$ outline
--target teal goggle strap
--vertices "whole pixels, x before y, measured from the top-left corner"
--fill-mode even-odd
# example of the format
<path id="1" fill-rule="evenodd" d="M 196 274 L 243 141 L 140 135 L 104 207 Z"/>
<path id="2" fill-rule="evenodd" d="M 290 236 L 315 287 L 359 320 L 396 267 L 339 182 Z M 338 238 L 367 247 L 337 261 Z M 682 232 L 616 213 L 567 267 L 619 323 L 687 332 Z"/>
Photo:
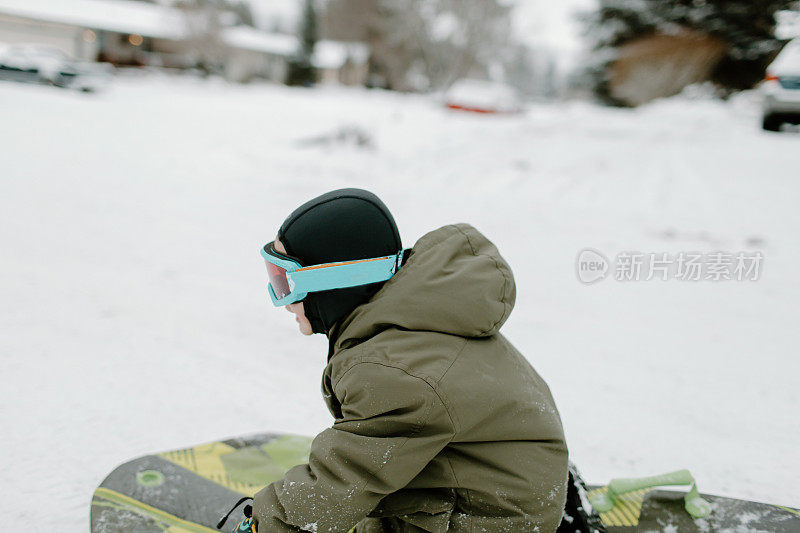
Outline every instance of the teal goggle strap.
<path id="1" fill-rule="evenodd" d="M 284 306 L 304 299 L 308 293 L 358 286 L 385 281 L 393 277 L 403 263 L 404 250 L 400 250 L 397 254 L 373 258 L 329 263 L 307 266 L 303 266 L 295 260 L 269 252 L 264 248 L 261 252 L 262 257 L 268 262 L 285 270 L 290 292 L 281 298 L 277 297 L 271 283 L 268 288 L 272 303 L 276 306 Z"/>

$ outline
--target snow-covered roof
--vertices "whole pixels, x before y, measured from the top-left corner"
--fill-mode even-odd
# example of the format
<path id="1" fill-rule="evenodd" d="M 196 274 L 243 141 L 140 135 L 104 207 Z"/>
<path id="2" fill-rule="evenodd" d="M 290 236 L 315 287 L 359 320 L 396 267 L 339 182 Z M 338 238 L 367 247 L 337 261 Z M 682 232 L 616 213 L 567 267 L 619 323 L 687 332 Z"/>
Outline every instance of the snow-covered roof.
<path id="1" fill-rule="evenodd" d="M 290 57 L 297 53 L 299 46 L 299 42 L 296 36 L 276 33 L 269 33 L 247 26 L 239 26 L 224 29 L 222 33 L 222 40 L 230 47 L 281 56 Z M 366 44 L 360 43 L 323 40 L 316 43 L 312 61 L 315 67 L 325 69 L 339 69 L 349 60 L 355 64 L 364 64 L 369 59 L 369 48 Z"/>
<path id="2" fill-rule="evenodd" d="M 255 19 L 257 26 L 273 32 L 278 32 L 293 33 L 297 30 L 298 22 L 301 16 L 302 4 L 301 0 L 248 0 Z"/>
<path id="3" fill-rule="evenodd" d="M 326 69 L 336 69 L 340 68 L 349 60 L 354 63 L 359 64 L 365 63 L 369 57 L 369 46 L 363 43 L 334 41 L 330 40 L 323 40 L 316 43 L 314 51 L 313 63 L 315 67 Z"/>
<path id="4" fill-rule="evenodd" d="M 771 74 L 782 76 L 794 76 L 800 73 L 800 39 L 794 39 L 785 46 L 774 61 L 769 65 L 768 70 Z"/>
<path id="5" fill-rule="evenodd" d="M 294 55 L 298 49 L 298 39 L 292 35 L 273 33 L 269 33 L 247 26 L 238 26 L 224 29 L 222 32 L 222 39 L 228 46 L 241 49 L 288 57 Z"/>
<path id="6" fill-rule="evenodd" d="M 787 10 L 776 13 L 777 26 L 774 34 L 779 38 L 786 39 L 796 38 L 800 37 L 800 12 Z"/>
<path id="7" fill-rule="evenodd" d="M 183 38 L 185 26 L 179 11 L 163 6 L 126 0 L 0 0 L 0 14 L 20 17 L 30 19 L 72 25 L 80 27 L 141 35 L 151 37 L 173 39 Z"/>

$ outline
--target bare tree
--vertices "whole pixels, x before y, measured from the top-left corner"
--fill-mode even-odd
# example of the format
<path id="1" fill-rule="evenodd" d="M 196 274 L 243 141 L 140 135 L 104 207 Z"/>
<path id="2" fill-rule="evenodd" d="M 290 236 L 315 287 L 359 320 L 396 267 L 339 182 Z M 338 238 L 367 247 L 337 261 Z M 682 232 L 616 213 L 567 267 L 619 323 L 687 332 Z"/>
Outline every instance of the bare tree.
<path id="1" fill-rule="evenodd" d="M 223 0 L 182 0 L 174 6 L 183 11 L 185 28 L 187 36 L 186 42 L 195 58 L 197 66 L 207 73 L 218 72 L 222 67 L 225 51 L 221 36 L 222 24 L 222 14 L 226 7 Z"/>
<path id="2" fill-rule="evenodd" d="M 428 85 L 424 89 L 434 90 L 447 88 L 459 79 L 469 75 L 486 76 L 493 63 L 497 62 L 508 44 L 510 29 L 510 7 L 502 5 L 495 0 L 381 0 L 380 4 L 385 18 L 385 29 L 389 43 L 410 48 L 413 58 L 409 74 L 423 79 Z"/>
<path id="3" fill-rule="evenodd" d="M 440 3 L 431 33 L 434 41 L 431 47 L 433 57 L 429 60 L 430 78 L 434 88 L 448 87 L 461 78 L 471 75 L 487 76 L 493 68 L 499 68 L 509 51 L 510 19 L 510 7 L 502 5 L 496 1 L 478 0 L 447 0 Z"/>
<path id="4" fill-rule="evenodd" d="M 495 0 L 331 0 L 328 5 L 324 26 L 327 37 L 348 40 L 360 40 L 368 43 L 372 49 L 371 72 L 384 79 L 384 86 L 398 90 L 434 90 L 446 88 L 460 78 L 470 75 L 487 76 L 494 63 L 501 63 L 507 48 L 510 31 L 510 8 Z"/>
<path id="5" fill-rule="evenodd" d="M 290 63 L 289 71 L 286 82 L 290 85 L 298 85 L 309 86 L 316 82 L 316 74 L 313 62 L 314 51 L 318 38 L 318 27 L 316 7 L 314 0 L 304 0 L 301 22 L 299 26 L 299 41 L 300 45 L 297 56 Z"/>

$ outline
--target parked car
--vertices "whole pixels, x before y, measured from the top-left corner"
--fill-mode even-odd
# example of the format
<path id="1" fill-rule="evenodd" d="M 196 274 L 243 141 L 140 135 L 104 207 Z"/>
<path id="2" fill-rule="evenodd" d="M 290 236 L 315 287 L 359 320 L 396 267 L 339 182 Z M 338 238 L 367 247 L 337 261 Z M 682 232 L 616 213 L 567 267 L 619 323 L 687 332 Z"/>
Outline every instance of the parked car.
<path id="1" fill-rule="evenodd" d="M 86 63 L 73 60 L 58 48 L 44 45 L 31 44 L 9 45 L 0 48 L 0 79 L 29 83 L 44 84 L 90 92 L 97 90 L 108 83 L 112 70 L 111 65 Z"/>
<path id="2" fill-rule="evenodd" d="M 783 123 L 800 124 L 800 38 L 790 41 L 768 67 L 765 81 L 762 85 L 763 98 L 763 129 L 770 131 L 779 131 Z"/>
<path id="3" fill-rule="evenodd" d="M 444 103 L 449 109 L 479 113 L 500 113 L 504 114 L 521 112 L 523 107 L 520 99 L 514 89 L 502 83 L 473 79 L 464 79 L 456 82 L 444 96 Z"/>

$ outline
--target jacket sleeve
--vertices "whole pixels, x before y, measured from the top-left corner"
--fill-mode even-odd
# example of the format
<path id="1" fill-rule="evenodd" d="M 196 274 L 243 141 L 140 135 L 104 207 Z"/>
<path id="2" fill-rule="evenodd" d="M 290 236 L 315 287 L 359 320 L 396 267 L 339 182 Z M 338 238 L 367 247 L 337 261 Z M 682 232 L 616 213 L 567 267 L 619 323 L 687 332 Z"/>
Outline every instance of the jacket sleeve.
<path id="1" fill-rule="evenodd" d="M 433 388 L 421 378 L 411 376 L 402 369 L 371 362 L 362 362 L 349 369 L 335 386 L 335 393 L 342 406 L 342 417 L 313 440 L 309 463 L 294 467 L 282 478 L 255 494 L 253 510 L 260 533 L 294 531 L 330 532 L 347 531 L 368 514 L 385 496 L 406 486 L 454 437 L 454 428 L 448 412 Z"/>

